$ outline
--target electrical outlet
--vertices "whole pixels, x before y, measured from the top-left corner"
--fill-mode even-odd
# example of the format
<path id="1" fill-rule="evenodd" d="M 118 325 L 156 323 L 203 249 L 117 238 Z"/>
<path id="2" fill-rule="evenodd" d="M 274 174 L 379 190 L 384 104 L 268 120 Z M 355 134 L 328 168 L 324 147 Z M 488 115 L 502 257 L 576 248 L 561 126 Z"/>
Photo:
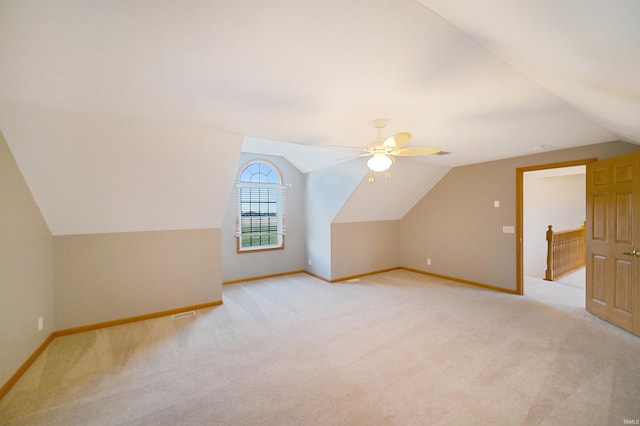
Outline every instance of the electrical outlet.
<path id="1" fill-rule="evenodd" d="M 308 260 L 308 265 L 311 266 L 312 264 L 312 260 L 310 257 Z"/>
<path id="2" fill-rule="evenodd" d="M 427 258 L 427 265 L 431 265 L 431 258 Z"/>
<path id="3" fill-rule="evenodd" d="M 43 317 L 41 317 L 43 316 L 39 317 L 38 322 L 38 331 L 42 331 L 44 323 L 43 325 Z"/>

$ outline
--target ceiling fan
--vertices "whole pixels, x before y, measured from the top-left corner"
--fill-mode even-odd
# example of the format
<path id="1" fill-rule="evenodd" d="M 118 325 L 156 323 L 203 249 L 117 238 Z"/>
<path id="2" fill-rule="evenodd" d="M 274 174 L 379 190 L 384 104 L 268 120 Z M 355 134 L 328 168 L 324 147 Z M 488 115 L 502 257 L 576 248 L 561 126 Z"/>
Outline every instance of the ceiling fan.
<path id="1" fill-rule="evenodd" d="M 391 177 L 389 170 L 395 161 L 395 157 L 408 156 L 422 156 L 440 153 L 442 149 L 431 147 L 406 147 L 411 140 L 411 134 L 407 132 L 403 132 L 397 133 L 384 139 L 382 137 L 382 130 L 387 124 L 386 119 L 377 119 L 373 121 L 374 127 L 378 129 L 378 135 L 376 139 L 369 144 L 357 158 L 372 157 L 366 162 L 370 172 L 368 182 L 375 182 L 372 172 L 385 172 L 385 177 Z"/>

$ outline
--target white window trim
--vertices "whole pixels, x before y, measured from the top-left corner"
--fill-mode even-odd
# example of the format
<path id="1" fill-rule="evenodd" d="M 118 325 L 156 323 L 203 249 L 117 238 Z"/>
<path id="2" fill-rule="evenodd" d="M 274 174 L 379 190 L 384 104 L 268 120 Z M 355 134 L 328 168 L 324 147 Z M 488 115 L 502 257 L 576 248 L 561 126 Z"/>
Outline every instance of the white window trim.
<path id="1" fill-rule="evenodd" d="M 236 230 L 235 234 L 237 241 L 237 253 L 244 253 L 267 250 L 275 250 L 284 249 L 284 242 L 286 231 L 286 189 L 292 186 L 289 184 L 285 184 L 249 182 L 242 182 L 238 181 L 235 186 L 236 188 Z M 242 238 L 241 193 L 241 188 L 255 188 L 274 189 L 279 190 L 279 202 L 277 208 L 277 215 L 278 219 L 277 226 L 278 244 L 242 247 Z M 255 160 L 245 164 L 240 170 L 238 178 L 249 165 L 256 163 L 264 163 L 273 169 L 282 183 L 282 178 L 281 174 L 273 164 L 264 160 Z"/>

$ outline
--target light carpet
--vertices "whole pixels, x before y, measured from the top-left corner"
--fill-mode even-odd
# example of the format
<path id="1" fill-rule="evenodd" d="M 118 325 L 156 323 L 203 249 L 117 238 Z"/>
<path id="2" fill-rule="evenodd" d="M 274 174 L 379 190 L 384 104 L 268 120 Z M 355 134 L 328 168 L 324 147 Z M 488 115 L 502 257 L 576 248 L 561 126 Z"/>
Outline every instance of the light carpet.
<path id="1" fill-rule="evenodd" d="M 578 308 L 582 311 L 586 307 L 585 273 L 585 269 L 584 268 L 553 281 L 547 281 L 541 278 L 528 277 L 524 277 L 524 294 L 527 296 L 546 304 L 561 308 L 565 307 L 572 308 Z"/>
<path id="2" fill-rule="evenodd" d="M 589 425 L 616 425 L 640 419 L 640 339 L 594 317 L 580 309 L 557 308 L 524 296 L 516 296 L 472 287 L 401 270 L 361 278 L 359 282 L 329 284 L 303 274 L 227 286 L 223 290 L 224 304 L 181 319 L 165 317 L 55 339 L 0 403 L 0 425 L 410 425 L 443 424 L 506 425 L 510 424 Z"/>

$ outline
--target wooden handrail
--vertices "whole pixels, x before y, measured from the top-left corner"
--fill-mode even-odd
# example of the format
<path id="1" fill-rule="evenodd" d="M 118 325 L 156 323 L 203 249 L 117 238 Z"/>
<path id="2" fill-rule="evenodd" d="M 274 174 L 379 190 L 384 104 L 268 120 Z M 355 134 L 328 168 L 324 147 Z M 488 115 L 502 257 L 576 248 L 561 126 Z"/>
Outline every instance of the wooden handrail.
<path id="1" fill-rule="evenodd" d="M 583 223 L 582 227 L 574 229 L 559 231 L 554 231 L 550 224 L 546 233 L 547 245 L 547 268 L 545 272 L 545 280 L 553 281 L 562 276 L 572 272 L 585 266 L 585 249 L 586 223 Z"/>

